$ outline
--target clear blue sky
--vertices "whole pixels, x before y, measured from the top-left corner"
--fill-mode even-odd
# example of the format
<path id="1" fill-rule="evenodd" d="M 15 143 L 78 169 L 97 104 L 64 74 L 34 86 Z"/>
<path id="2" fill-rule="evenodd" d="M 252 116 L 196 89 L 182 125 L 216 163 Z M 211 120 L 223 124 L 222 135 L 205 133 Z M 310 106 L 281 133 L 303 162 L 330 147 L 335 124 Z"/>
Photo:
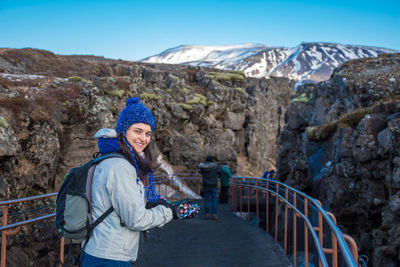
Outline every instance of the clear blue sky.
<path id="1" fill-rule="evenodd" d="M 387 1 L 323 0 L 318 1 L 256 0 L 222 0 L 216 1 L 202 0 L 196 1 L 164 0 L 160 1 L 144 0 L 140 1 L 130 0 L 81 0 L 77 1 L 49 0 L 44 1 L 38 0 L 0 0 L 0 47 L 19 48 L 29 47 L 48 50 L 62 55 L 79 54 L 97 55 L 115 59 L 138 60 L 161 52 L 166 49 L 184 44 L 203 45 L 226 45 L 248 43 L 256 43 L 277 46 L 293 47 L 303 42 L 332 42 L 346 44 L 376 46 L 400 50 L 400 0 Z"/>

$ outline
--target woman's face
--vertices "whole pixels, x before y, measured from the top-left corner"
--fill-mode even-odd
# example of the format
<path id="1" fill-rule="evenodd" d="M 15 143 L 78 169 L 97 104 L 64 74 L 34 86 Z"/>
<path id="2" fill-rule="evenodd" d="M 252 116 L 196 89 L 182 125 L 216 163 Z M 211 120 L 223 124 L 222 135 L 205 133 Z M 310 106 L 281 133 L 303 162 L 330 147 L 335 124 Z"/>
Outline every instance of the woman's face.
<path id="1" fill-rule="evenodd" d="M 134 150 L 138 153 L 140 153 L 146 148 L 150 141 L 152 131 L 150 126 L 146 124 L 142 123 L 135 123 L 130 126 L 127 130 L 125 134 L 125 136 L 128 142 Z"/>

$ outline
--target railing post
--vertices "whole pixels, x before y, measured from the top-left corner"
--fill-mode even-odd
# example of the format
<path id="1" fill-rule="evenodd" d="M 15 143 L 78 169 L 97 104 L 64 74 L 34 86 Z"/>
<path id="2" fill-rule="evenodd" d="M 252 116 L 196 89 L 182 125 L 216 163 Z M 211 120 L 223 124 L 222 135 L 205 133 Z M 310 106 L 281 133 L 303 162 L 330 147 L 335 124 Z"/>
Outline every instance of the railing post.
<path id="1" fill-rule="evenodd" d="M 284 228 L 284 253 L 286 256 L 287 252 L 287 237 L 288 233 L 287 229 L 288 221 L 288 207 L 289 206 L 285 205 L 285 211 Z M 288 188 L 286 188 L 285 191 L 285 197 L 286 201 L 290 201 L 288 199 Z"/>
<path id="2" fill-rule="evenodd" d="M 357 245 L 353 238 L 349 235 L 344 233 L 342 233 L 342 235 L 344 239 L 348 245 L 353 258 L 357 266 L 358 266 L 358 252 Z"/>
<path id="3" fill-rule="evenodd" d="M 6 256 L 7 238 L 7 231 L 2 231 L 2 235 L 1 252 L 1 267 L 5 267 L 6 263 Z M 4 205 L 2 211 L 3 209 L 3 215 L 2 226 L 6 226 L 8 222 L 8 205 Z"/>
<path id="4" fill-rule="evenodd" d="M 279 199 L 276 195 L 275 210 L 275 241 L 278 241 L 278 219 L 279 203 Z M 276 184 L 276 194 L 279 195 L 279 184 Z"/>
<path id="5" fill-rule="evenodd" d="M 243 184 L 243 180 L 245 179 L 241 178 L 240 181 L 240 185 L 239 198 L 240 214 L 240 218 L 242 218 L 242 200 Z"/>
<path id="6" fill-rule="evenodd" d="M 338 262 L 337 255 L 338 257 L 337 250 L 337 239 L 333 231 L 331 231 L 331 237 L 332 249 L 328 251 L 332 253 L 332 267 L 336 267 L 338 266 Z M 327 212 L 327 213 L 331 218 L 335 225 L 337 224 L 336 218 L 335 217 L 331 212 Z"/>
<path id="7" fill-rule="evenodd" d="M 62 266 L 64 263 L 64 245 L 65 241 L 64 237 L 61 237 L 60 242 L 60 263 L 59 267 L 63 267 Z"/>
<path id="8" fill-rule="evenodd" d="M 297 214 L 294 210 L 293 212 L 293 267 L 296 267 L 297 265 Z M 297 207 L 297 196 L 296 192 L 293 192 L 293 205 L 296 209 Z"/>
<path id="9" fill-rule="evenodd" d="M 323 221 L 322 214 L 318 209 L 318 227 L 316 228 L 318 231 L 318 235 L 320 244 L 323 250 L 324 247 L 323 240 Z M 320 201 L 318 200 L 316 200 L 317 203 L 321 206 L 322 206 Z M 322 266 L 322 262 L 320 261 L 319 260 L 319 265 L 320 267 Z"/>
<path id="10" fill-rule="evenodd" d="M 266 197 L 266 231 L 268 235 L 269 233 L 269 190 L 268 192 L 269 188 L 269 183 L 270 182 L 266 181 L 266 190 L 267 188 Z"/>
<path id="11" fill-rule="evenodd" d="M 248 178 L 248 183 L 247 181 L 248 186 L 247 191 L 247 207 L 248 212 L 247 216 L 248 214 L 247 218 L 248 216 L 248 221 L 250 221 L 250 178 Z"/>
<path id="12" fill-rule="evenodd" d="M 308 229 L 306 224 L 304 224 L 304 239 L 305 245 L 304 243 L 305 249 L 304 247 L 305 259 L 305 267 L 308 267 Z M 306 197 L 304 200 L 304 214 L 307 219 L 308 217 L 308 200 Z"/>
<path id="13" fill-rule="evenodd" d="M 255 182 L 256 188 L 255 187 L 256 193 L 256 211 L 257 223 L 258 228 L 259 226 L 259 205 L 258 200 L 259 202 L 258 193 L 258 179 L 256 179 L 256 184 Z"/>

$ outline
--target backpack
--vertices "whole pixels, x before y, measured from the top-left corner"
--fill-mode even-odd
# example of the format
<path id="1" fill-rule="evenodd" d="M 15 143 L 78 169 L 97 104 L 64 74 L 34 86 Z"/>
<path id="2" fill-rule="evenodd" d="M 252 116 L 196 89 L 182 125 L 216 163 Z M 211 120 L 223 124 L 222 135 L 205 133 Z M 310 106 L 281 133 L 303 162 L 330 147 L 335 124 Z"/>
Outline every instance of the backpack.
<path id="1" fill-rule="evenodd" d="M 115 209 L 111 207 L 103 214 L 92 223 L 91 190 L 92 179 L 96 165 L 107 158 L 117 157 L 126 159 L 126 157 L 119 153 L 108 153 L 97 157 L 84 165 L 73 169 L 67 174 L 65 175 L 65 179 L 57 195 L 56 204 L 56 214 L 55 225 L 57 230 L 63 237 L 73 239 L 82 239 L 86 238 L 86 244 L 93 229 L 111 213 Z"/>

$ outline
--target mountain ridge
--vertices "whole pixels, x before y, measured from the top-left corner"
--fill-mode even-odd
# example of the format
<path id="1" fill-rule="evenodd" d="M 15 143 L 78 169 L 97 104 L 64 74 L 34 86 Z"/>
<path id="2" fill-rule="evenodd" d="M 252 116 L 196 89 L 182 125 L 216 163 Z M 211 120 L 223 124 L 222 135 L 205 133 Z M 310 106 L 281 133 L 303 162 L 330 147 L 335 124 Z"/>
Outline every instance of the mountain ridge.
<path id="1" fill-rule="evenodd" d="M 232 70 L 243 71 L 246 76 L 259 78 L 278 77 L 286 77 L 299 82 L 304 82 L 306 81 L 317 82 L 328 80 L 333 70 L 348 60 L 370 57 L 376 57 L 381 54 L 399 52 L 393 49 L 361 45 L 348 45 L 336 43 L 312 42 L 304 42 L 294 47 L 281 47 L 249 43 L 233 45 L 217 46 L 191 45 L 182 45 L 167 49 L 156 55 L 142 59 L 141 62 L 189 65 L 207 67 L 228 70 Z"/>

